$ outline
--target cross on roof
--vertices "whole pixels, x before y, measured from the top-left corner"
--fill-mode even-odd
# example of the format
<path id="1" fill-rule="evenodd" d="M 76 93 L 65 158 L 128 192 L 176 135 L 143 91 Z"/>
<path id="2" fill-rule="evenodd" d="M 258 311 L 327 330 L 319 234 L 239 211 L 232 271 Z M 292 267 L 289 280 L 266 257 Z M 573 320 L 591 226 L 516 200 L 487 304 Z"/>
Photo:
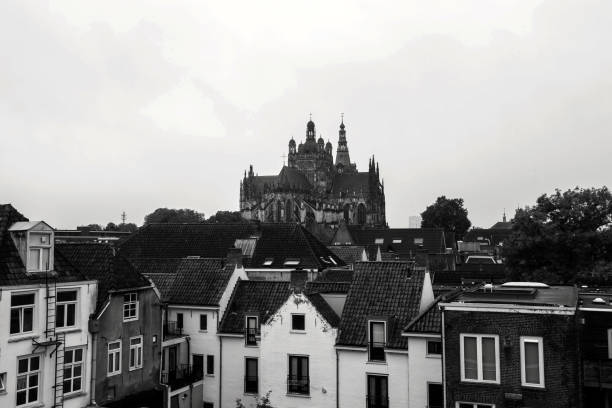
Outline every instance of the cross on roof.
<path id="1" fill-rule="evenodd" d="M 312 113 L 309 113 L 309 118 L 311 122 L 312 119 Z"/>

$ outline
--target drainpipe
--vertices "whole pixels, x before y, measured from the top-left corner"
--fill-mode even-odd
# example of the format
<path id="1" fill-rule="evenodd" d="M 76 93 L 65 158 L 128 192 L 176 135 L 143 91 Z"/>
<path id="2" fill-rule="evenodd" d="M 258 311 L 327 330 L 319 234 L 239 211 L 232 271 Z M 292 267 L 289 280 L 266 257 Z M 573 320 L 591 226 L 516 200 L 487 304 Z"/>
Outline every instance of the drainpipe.
<path id="1" fill-rule="evenodd" d="M 336 408 L 339 408 L 339 397 L 340 393 L 339 382 L 339 354 L 338 349 L 335 350 L 336 354 Z"/>
<path id="2" fill-rule="evenodd" d="M 446 376 L 445 369 L 446 365 L 445 362 L 446 358 L 445 341 L 445 311 L 443 307 L 441 307 L 441 316 L 442 320 L 441 325 L 442 333 L 442 373 L 443 395 L 443 403 L 445 407 L 447 406 L 446 387 L 446 382 L 445 378 Z"/>
<path id="3" fill-rule="evenodd" d="M 218 336 L 220 341 L 219 344 L 219 405 L 221 408 L 222 404 L 222 372 L 222 337 Z M 216 313 L 217 325 L 217 331 L 218 333 L 219 325 L 219 312 L 218 310 L 214 313 Z"/>
<path id="4" fill-rule="evenodd" d="M 90 406 L 96 406 L 95 395 L 96 365 L 97 343 L 98 339 L 97 338 L 96 333 L 92 333 L 92 361 L 91 368 L 90 383 L 91 381 L 90 388 Z"/>

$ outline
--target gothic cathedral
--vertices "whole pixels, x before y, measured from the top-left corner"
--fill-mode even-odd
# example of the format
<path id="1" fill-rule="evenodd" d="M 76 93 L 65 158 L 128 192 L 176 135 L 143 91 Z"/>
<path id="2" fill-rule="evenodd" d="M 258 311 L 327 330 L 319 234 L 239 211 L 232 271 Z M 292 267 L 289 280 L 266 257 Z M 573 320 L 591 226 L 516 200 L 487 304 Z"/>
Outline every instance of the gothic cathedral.
<path id="1" fill-rule="evenodd" d="M 240 211 L 243 218 L 265 222 L 298 222 L 311 228 L 335 229 L 340 222 L 368 226 L 386 226 L 384 183 L 381 183 L 378 164 L 371 158 L 367 172 L 359 172 L 355 163 L 351 163 L 343 119 L 340 125 L 335 164 L 330 141 L 325 144 L 320 136 L 317 141 L 314 121 L 310 120 L 306 128 L 306 141 L 297 145 L 293 138 L 289 141 L 287 165 L 283 167 L 278 175 L 259 176 L 254 174 L 252 164 L 240 184 Z"/>

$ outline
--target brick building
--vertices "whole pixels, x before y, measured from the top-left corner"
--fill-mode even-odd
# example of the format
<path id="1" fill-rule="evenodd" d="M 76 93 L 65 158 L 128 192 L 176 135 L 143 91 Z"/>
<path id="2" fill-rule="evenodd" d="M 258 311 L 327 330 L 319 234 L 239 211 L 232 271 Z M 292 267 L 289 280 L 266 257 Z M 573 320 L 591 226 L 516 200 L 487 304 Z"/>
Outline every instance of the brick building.
<path id="1" fill-rule="evenodd" d="M 445 395 L 447 408 L 556 407 L 576 407 L 579 403 L 579 366 L 576 313 L 577 293 L 574 287 L 554 287 L 536 283 L 508 283 L 498 286 L 487 285 L 463 292 L 452 301 L 440 303 L 443 316 L 443 336 Z"/>

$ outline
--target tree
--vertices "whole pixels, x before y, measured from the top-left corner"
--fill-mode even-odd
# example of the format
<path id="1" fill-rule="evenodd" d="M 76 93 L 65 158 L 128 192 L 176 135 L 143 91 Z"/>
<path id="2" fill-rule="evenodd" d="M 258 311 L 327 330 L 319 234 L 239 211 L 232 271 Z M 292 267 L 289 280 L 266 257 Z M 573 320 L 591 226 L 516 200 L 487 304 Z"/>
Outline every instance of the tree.
<path id="1" fill-rule="evenodd" d="M 190 209 L 178 209 L 158 208 L 152 213 L 145 216 L 144 225 L 147 225 L 153 223 L 199 223 L 204 222 L 205 218 L 203 213 L 199 213 Z"/>
<path id="2" fill-rule="evenodd" d="M 205 221 L 208 223 L 245 223 L 250 222 L 243 218 L 239 211 L 217 211 L 216 214 L 210 217 Z"/>
<path id="3" fill-rule="evenodd" d="M 539 197 L 534 206 L 516 210 L 512 234 L 504 242 L 503 252 L 509 272 L 510 280 L 535 280 L 550 283 L 570 284 L 595 277 L 607 279 L 607 275 L 612 274 L 612 196 L 607 187 L 583 189 L 577 187 L 563 192 L 557 189 L 551 196 L 545 194 Z"/>
<path id="4" fill-rule="evenodd" d="M 463 206 L 463 199 L 459 198 L 449 199 L 443 196 L 437 198 L 435 203 L 427 207 L 425 211 L 421 214 L 422 219 L 421 228 L 442 228 L 446 231 L 454 232 L 457 240 L 460 240 L 469 228 L 471 224 L 468 218 L 468 212 Z"/>
<path id="5" fill-rule="evenodd" d="M 100 224 L 89 224 L 88 225 L 82 226 L 77 226 L 77 230 L 82 231 L 101 231 L 103 230 Z"/>
<path id="6" fill-rule="evenodd" d="M 255 408 L 274 408 L 271 404 L 270 400 L 269 396 L 270 398 L 271 391 L 268 391 L 264 396 L 257 398 L 256 399 L 256 404 Z M 246 408 L 241 399 L 237 399 L 236 402 L 236 408 Z"/>
<path id="7" fill-rule="evenodd" d="M 136 224 L 132 223 L 122 223 L 117 226 L 117 231 L 126 232 L 133 232 L 137 230 L 138 228 L 138 226 Z"/>
<path id="8" fill-rule="evenodd" d="M 116 224 L 112 222 L 109 222 L 104 229 L 106 231 L 117 231 L 118 229 L 118 228 Z"/>

